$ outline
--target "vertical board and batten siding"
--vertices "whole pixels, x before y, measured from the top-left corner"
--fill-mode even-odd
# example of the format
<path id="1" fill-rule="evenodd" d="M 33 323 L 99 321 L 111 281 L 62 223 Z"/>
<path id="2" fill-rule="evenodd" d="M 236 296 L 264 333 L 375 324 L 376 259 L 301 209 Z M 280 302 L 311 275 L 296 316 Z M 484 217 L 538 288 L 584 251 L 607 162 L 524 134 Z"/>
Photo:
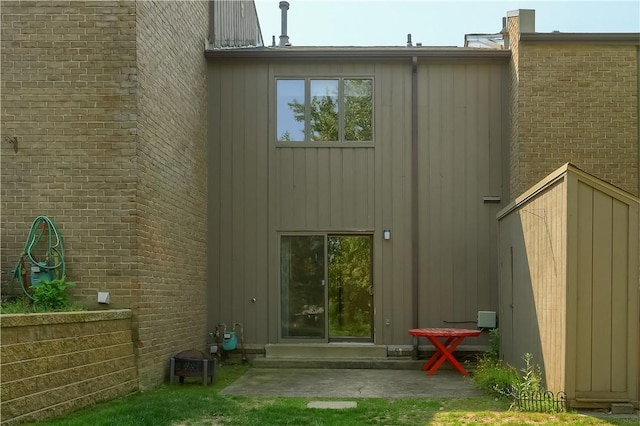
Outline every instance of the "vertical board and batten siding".
<path id="1" fill-rule="evenodd" d="M 246 344 L 260 345 L 279 342 L 279 236 L 285 233 L 363 233 L 373 235 L 374 343 L 405 346 L 413 341 L 406 331 L 412 327 L 412 236 L 411 139 L 412 67 L 408 58 L 375 62 L 325 62 L 285 61 L 273 62 L 227 61 L 210 64 L 211 145 L 209 151 L 209 207 L 210 241 L 210 324 L 243 322 Z M 421 327 L 445 325 L 444 320 L 475 320 L 477 310 L 497 310 L 497 271 L 494 249 L 497 239 L 495 217 L 498 204 L 483 204 L 483 196 L 502 196 L 502 163 L 505 120 L 504 86 L 505 64 L 485 63 L 475 65 L 465 62 L 446 65 L 427 62 L 418 64 L 419 134 L 419 236 L 420 252 L 419 311 Z M 331 145 L 279 143 L 275 141 L 275 82 L 278 77 L 321 78 L 349 77 L 374 78 L 374 143 Z M 391 240 L 382 240 L 382 230 L 391 229 Z"/>
<path id="2" fill-rule="evenodd" d="M 254 1 L 239 1 L 209 1 L 209 12 L 213 22 L 212 24 L 210 40 L 214 48 L 228 48 L 254 46 L 263 46 L 263 40 L 259 25 L 256 25 L 257 21 L 257 13 Z"/>
<path id="3" fill-rule="evenodd" d="M 374 302 L 380 315 L 375 316 L 375 343 L 403 341 L 410 323 L 410 243 L 411 239 L 410 216 L 410 165 L 411 69 L 408 63 L 371 64 L 367 63 L 319 63 L 275 63 L 271 68 L 271 94 L 275 97 L 275 80 L 279 77 L 370 77 L 374 79 L 374 146 L 363 142 L 363 146 L 330 147 L 283 144 L 275 143 L 275 132 L 270 128 L 270 246 L 272 267 L 270 271 L 271 295 L 275 301 L 278 297 L 278 234 L 289 232 L 361 232 L 374 234 Z M 279 317 L 276 310 L 270 319 L 272 335 L 279 328 Z M 384 242 L 380 238 L 383 228 L 392 229 L 393 239 Z M 275 115 L 269 121 L 275 123 Z"/>
<path id="4" fill-rule="evenodd" d="M 554 392 L 566 391 L 571 405 L 578 406 L 587 404 L 606 405 L 614 401 L 638 403 L 638 255 L 638 199 L 568 164 L 554 172 L 499 213 L 500 292 L 500 310 L 503 354 L 505 362 L 521 366 L 524 353 L 533 353 L 535 362 L 543 367 L 547 387 Z"/>
<path id="5" fill-rule="evenodd" d="M 575 381 L 566 384 L 574 389 L 576 400 L 623 400 L 638 401 L 638 313 L 638 203 L 622 197 L 604 187 L 585 180 L 575 179 L 578 211 L 576 224 L 577 254 L 575 267 L 577 297 L 575 301 L 575 346 L 568 362 L 575 362 L 576 368 Z"/>
<path id="6" fill-rule="evenodd" d="M 409 342 L 407 330 L 412 328 L 412 298 L 411 249 L 412 239 L 411 206 L 411 65 L 408 61 L 404 63 L 388 63 L 376 65 L 376 112 L 375 116 L 376 142 L 376 202 L 375 211 L 376 233 L 374 240 L 374 301 L 377 315 L 375 319 L 376 343 L 385 344 L 399 344 Z M 385 228 L 391 230 L 391 240 L 382 240 L 382 233 Z"/>
<path id="7" fill-rule="evenodd" d="M 497 310 L 497 256 L 494 249 L 497 238 L 497 225 L 495 219 L 500 203 L 484 203 L 484 196 L 508 197 L 503 191 L 502 157 L 506 134 L 503 130 L 505 123 L 505 67 L 501 64 L 427 64 L 418 67 L 419 113 L 419 186 L 418 190 L 420 247 L 419 252 L 419 326 L 448 326 L 448 322 L 459 322 L 450 326 L 473 328 L 473 325 L 460 323 L 464 321 L 475 321 L 478 310 Z"/>
<path id="8" fill-rule="evenodd" d="M 266 318 L 270 317 L 268 299 L 268 171 L 268 136 L 264 129 L 268 129 L 268 64 L 247 64 L 240 63 L 210 64 L 209 74 L 210 142 L 208 153 L 209 172 L 208 179 L 209 194 L 208 215 L 210 235 L 209 250 L 209 326 L 225 323 L 229 329 L 236 321 L 244 325 L 245 341 L 253 343 L 265 343 L 268 332 Z"/>
<path id="9" fill-rule="evenodd" d="M 550 389 L 563 390 L 566 331 L 566 288 L 565 259 L 566 209 L 565 201 L 566 184 L 563 179 L 551 185 L 535 198 L 524 204 L 501 222 L 500 244 L 501 262 L 506 280 L 502 282 L 501 290 L 500 327 L 504 342 L 503 353 L 504 360 L 511 365 L 522 366 L 524 353 L 532 353 L 534 362 L 543 368 L 547 385 Z M 506 229 L 514 232 L 501 232 Z"/>

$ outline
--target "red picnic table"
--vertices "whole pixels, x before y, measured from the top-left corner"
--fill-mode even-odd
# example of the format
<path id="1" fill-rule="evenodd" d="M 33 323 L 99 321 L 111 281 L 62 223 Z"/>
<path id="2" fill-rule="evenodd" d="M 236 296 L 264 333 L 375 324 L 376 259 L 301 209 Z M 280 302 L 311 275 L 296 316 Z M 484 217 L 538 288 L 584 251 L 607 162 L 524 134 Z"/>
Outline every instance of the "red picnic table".
<path id="1" fill-rule="evenodd" d="M 428 375 L 434 374 L 446 360 L 456 369 L 465 376 L 469 374 L 455 358 L 452 353 L 461 342 L 467 337 L 475 337 L 480 335 L 480 330 L 448 328 L 421 328 L 419 329 L 413 329 L 409 330 L 409 334 L 417 338 L 424 337 L 428 339 L 435 347 L 436 351 L 427 361 L 422 368 Z"/>

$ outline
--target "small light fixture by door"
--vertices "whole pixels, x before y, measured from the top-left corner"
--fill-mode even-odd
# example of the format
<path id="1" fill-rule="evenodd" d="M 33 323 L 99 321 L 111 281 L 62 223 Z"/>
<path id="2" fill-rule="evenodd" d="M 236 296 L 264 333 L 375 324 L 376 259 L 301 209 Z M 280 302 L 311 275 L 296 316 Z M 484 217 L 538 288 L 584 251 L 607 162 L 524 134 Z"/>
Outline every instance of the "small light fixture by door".
<path id="1" fill-rule="evenodd" d="M 383 238 L 386 240 L 390 240 L 391 236 L 391 230 L 389 229 L 385 229 L 383 232 Z"/>

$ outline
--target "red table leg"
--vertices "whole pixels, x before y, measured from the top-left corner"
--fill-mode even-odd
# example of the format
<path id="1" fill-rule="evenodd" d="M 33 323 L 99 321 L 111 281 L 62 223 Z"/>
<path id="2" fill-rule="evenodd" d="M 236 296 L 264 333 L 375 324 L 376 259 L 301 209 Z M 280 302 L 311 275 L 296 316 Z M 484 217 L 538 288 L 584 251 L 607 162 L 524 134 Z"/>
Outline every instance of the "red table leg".
<path id="1" fill-rule="evenodd" d="M 436 351 L 423 366 L 422 369 L 424 371 L 428 371 L 433 365 L 439 359 L 442 354 L 442 352 L 440 349 L 436 347 Z M 445 341 L 444 346 L 448 346 L 454 339 L 452 336 Z M 429 340 L 433 340 L 430 337 Z"/>
<path id="2" fill-rule="evenodd" d="M 448 338 L 444 343 L 444 345 L 437 337 L 426 336 L 436 348 L 436 354 L 429 359 L 423 367 L 423 371 L 428 363 L 427 375 L 431 375 L 435 373 L 446 360 L 457 370 L 465 376 L 469 374 L 455 358 L 452 353 L 460 343 L 464 340 L 464 336 Z M 436 356 L 440 356 L 434 361 Z"/>

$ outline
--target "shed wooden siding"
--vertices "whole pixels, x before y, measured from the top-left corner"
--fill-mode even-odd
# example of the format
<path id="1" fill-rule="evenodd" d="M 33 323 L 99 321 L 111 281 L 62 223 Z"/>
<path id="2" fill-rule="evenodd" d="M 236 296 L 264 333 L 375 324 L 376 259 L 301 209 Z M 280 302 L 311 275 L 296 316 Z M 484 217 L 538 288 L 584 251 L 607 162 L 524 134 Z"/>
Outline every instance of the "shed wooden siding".
<path id="1" fill-rule="evenodd" d="M 361 232 L 374 234 L 374 266 L 375 344 L 411 344 L 407 330 L 412 327 L 412 301 L 411 244 L 413 232 L 411 217 L 411 62 L 396 60 L 379 62 L 322 62 L 285 61 L 272 63 L 243 61 L 210 62 L 210 104 L 211 127 L 209 216 L 212 238 L 209 252 L 212 308 L 209 322 L 244 322 L 246 343 L 254 344 L 277 343 L 279 326 L 279 234 L 289 232 Z M 483 195 L 501 195 L 504 122 L 503 81 L 506 65 L 499 62 L 473 65 L 466 63 L 446 65 L 419 63 L 419 141 L 420 265 L 420 326 L 443 326 L 443 320 L 475 320 L 478 309 L 497 310 L 496 226 L 494 217 L 499 205 L 482 203 Z M 279 77 L 372 77 L 374 81 L 374 143 L 328 144 L 279 143 L 275 139 L 275 79 Z M 382 229 L 391 229 L 391 240 L 382 240 Z"/>
<path id="2" fill-rule="evenodd" d="M 555 391 L 564 390 L 566 338 L 566 276 L 565 272 L 566 234 L 566 182 L 562 180 L 555 183 L 534 199 L 523 205 L 501 223 L 501 230 L 506 230 L 500 239 L 500 247 L 503 276 L 500 316 L 502 320 L 501 331 L 504 342 L 509 342 L 503 348 L 503 359 L 511 365 L 524 366 L 523 357 L 527 352 L 533 355 L 533 362 L 543 368 L 547 386 Z"/>
<path id="3" fill-rule="evenodd" d="M 632 292 L 629 283 L 633 273 L 630 257 L 631 242 L 637 234 L 631 234 L 629 215 L 635 212 L 629 205 L 583 182 L 578 181 L 577 199 L 579 214 L 577 220 L 578 234 L 577 274 L 578 280 L 576 335 L 575 341 L 576 369 L 575 393 L 577 398 L 616 397 L 626 397 L 630 387 L 636 386 L 633 373 L 636 369 L 638 351 L 634 344 L 637 340 L 638 325 L 637 312 L 637 292 Z M 637 222 L 638 211 L 636 206 L 635 213 Z"/>
<path id="4" fill-rule="evenodd" d="M 522 366 L 522 357 L 526 352 L 534 354 L 534 361 L 543 367 L 547 386 L 552 391 L 566 391 L 571 404 L 577 406 L 593 404 L 604 407 L 614 401 L 638 403 L 640 374 L 638 368 L 639 355 L 638 338 L 640 327 L 638 318 L 639 202 L 637 198 L 568 164 L 554 172 L 499 213 L 500 287 L 500 308 L 503 356 L 506 362 Z"/>

